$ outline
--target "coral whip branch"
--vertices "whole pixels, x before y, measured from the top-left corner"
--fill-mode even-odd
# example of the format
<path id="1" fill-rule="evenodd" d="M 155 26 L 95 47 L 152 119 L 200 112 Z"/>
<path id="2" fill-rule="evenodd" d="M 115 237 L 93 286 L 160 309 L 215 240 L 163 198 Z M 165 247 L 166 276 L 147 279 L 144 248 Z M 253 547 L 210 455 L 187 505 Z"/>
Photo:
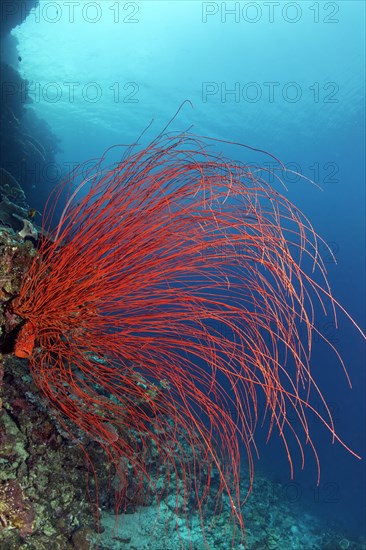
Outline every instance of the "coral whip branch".
<path id="1" fill-rule="evenodd" d="M 152 488 L 157 490 L 149 462 L 153 445 L 171 480 L 173 472 L 182 481 L 186 500 L 193 489 L 201 514 L 209 494 L 213 470 L 218 471 L 220 482 L 217 497 L 228 495 L 234 517 L 243 529 L 240 490 L 240 445 L 246 447 L 251 487 L 253 476 L 253 453 L 257 452 L 254 438 L 259 416 L 260 395 L 264 397 L 269 436 L 276 429 L 283 441 L 292 472 L 292 445 L 296 443 L 304 460 L 303 442 L 310 444 L 319 467 L 318 457 L 309 428 L 307 412 L 312 409 L 338 441 L 331 414 L 310 371 L 315 302 L 334 313 L 337 303 L 331 295 L 319 249 L 320 241 L 306 217 L 266 182 L 264 169 L 253 171 L 212 152 L 212 143 L 190 134 L 161 135 L 143 150 L 131 149 L 114 167 L 104 170 L 101 160 L 97 170 L 87 173 L 77 186 L 81 171 L 74 175 L 77 188 L 65 205 L 52 240 L 43 244 L 23 282 L 19 296 L 13 302 L 13 311 L 25 320 L 16 344 L 15 355 L 28 357 L 33 378 L 51 405 L 100 442 L 117 468 L 127 458 L 136 476 L 147 477 Z M 324 415 L 313 409 L 310 399 L 315 395 L 323 402 Z M 46 212 L 45 226 L 57 203 L 56 196 Z"/>

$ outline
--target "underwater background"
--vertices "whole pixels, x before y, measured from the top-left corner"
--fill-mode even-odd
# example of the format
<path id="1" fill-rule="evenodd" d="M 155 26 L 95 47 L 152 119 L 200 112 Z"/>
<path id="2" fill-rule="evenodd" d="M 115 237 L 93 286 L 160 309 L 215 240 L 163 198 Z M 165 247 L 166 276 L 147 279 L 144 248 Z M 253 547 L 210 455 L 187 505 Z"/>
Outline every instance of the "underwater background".
<path id="1" fill-rule="evenodd" d="M 324 246 L 323 253 L 333 294 L 360 326 L 365 327 L 365 32 L 365 3 L 356 1 L 328 2 L 203 2 L 196 1 L 80 2 L 73 4 L 40 0 L 39 5 L 11 34 L 18 40 L 17 55 L 7 59 L 28 82 L 29 108 L 45 121 L 58 140 L 57 163 L 49 172 L 37 176 L 27 192 L 30 206 L 42 211 L 48 193 L 72 165 L 101 155 L 110 145 L 133 143 L 153 118 L 153 123 L 144 137 L 146 142 L 161 131 L 187 98 L 193 105 L 185 104 L 172 123 L 172 129 L 182 131 L 191 128 L 197 134 L 246 144 L 272 153 L 287 166 L 305 175 L 318 185 L 283 173 L 286 190 L 273 182 L 310 220 L 318 234 L 322 236 L 334 255 Z M 283 445 L 276 435 L 266 444 L 266 430 L 257 432 L 260 460 L 256 460 L 255 472 L 283 485 L 282 497 L 289 504 L 300 505 L 304 512 L 318 517 L 325 525 L 338 526 L 351 538 L 365 536 L 365 461 L 366 457 L 365 344 L 345 315 L 339 312 L 339 331 L 332 320 L 323 319 L 319 305 L 320 329 L 340 353 L 352 381 L 352 390 L 348 387 L 345 375 L 334 354 L 322 341 L 314 341 L 312 372 L 334 414 L 337 433 L 363 460 L 357 460 L 340 446 L 331 444 L 331 435 L 313 419 L 311 426 L 321 465 L 321 483 L 316 487 L 316 465 L 309 452 L 303 472 L 299 456 L 294 455 L 295 475 L 291 481 Z M 248 164 L 264 160 L 250 151 L 226 144 L 221 147 L 228 156 Z"/>

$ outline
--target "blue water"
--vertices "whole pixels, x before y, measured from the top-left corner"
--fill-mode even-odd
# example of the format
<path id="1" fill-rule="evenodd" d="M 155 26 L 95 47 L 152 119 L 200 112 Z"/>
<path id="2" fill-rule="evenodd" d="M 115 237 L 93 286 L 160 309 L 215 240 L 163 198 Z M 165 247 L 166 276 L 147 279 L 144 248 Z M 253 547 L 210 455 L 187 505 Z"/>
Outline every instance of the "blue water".
<path id="1" fill-rule="evenodd" d="M 100 155 L 113 143 L 132 143 L 153 118 L 154 123 L 147 136 L 154 137 L 165 125 L 186 98 L 194 105 L 185 105 L 173 123 L 172 129 L 184 130 L 191 126 L 196 133 L 244 143 L 269 151 L 318 183 L 322 190 L 306 181 L 292 181 L 285 177 L 289 197 L 306 215 L 334 252 L 337 265 L 324 247 L 329 279 L 335 296 L 361 327 L 365 327 L 365 110 L 364 103 L 365 71 L 364 38 L 365 6 L 363 2 L 197 2 L 193 1 L 81 2 L 75 5 L 73 14 L 63 2 L 40 1 L 40 6 L 15 33 L 19 41 L 20 71 L 30 82 L 31 108 L 47 121 L 61 141 L 62 152 L 57 157 L 60 175 L 72 164 Z M 316 489 L 316 466 L 309 452 L 304 473 L 296 459 L 295 481 L 299 488 L 299 499 L 307 510 L 337 525 L 342 524 L 354 535 L 365 534 L 365 386 L 365 346 L 354 327 L 340 311 L 338 332 L 324 317 L 320 317 L 320 328 L 335 343 L 347 366 L 354 388 L 350 390 L 343 372 L 335 357 L 325 345 L 315 342 L 312 373 L 335 411 L 336 427 L 343 440 L 364 459 L 358 461 L 337 444 L 331 445 L 331 435 L 314 421 L 312 427 L 322 466 L 321 485 Z M 289 471 L 284 451 L 276 436 L 266 447 L 259 433 L 261 459 L 256 468 L 282 483 L 289 482 Z M 249 152 L 227 145 L 225 153 L 244 162 L 256 160 Z M 34 189 L 34 201 L 40 190 Z"/>

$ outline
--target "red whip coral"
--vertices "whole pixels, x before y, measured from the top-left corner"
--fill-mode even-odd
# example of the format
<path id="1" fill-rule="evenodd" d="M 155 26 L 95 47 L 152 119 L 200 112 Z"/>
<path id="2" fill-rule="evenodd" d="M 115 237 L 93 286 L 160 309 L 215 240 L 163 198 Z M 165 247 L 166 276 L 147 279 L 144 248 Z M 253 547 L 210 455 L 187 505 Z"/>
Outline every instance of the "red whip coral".
<path id="1" fill-rule="evenodd" d="M 318 300 L 325 311 L 327 301 L 333 310 L 337 304 L 331 295 L 319 249 L 319 240 L 308 220 L 285 198 L 264 181 L 265 170 L 254 170 L 212 153 L 207 141 L 190 134 L 174 136 L 161 135 L 142 151 L 130 148 L 119 163 L 104 170 L 105 155 L 93 171 L 74 173 L 74 181 L 84 177 L 67 202 L 51 239 L 43 242 L 11 308 L 24 319 L 15 347 L 15 355 L 29 358 L 32 376 L 52 406 L 101 443 L 119 472 L 127 458 L 137 479 L 147 478 L 153 490 L 155 481 L 148 465 L 153 453 L 151 441 L 167 471 L 167 480 L 181 480 L 186 503 L 192 490 L 201 514 L 209 495 L 213 469 L 219 473 L 220 483 L 218 494 L 228 495 L 234 517 L 243 528 L 239 483 L 240 443 L 246 447 L 252 483 L 254 439 L 259 415 L 259 394 L 264 396 L 270 434 L 276 428 L 286 449 L 292 472 L 292 462 L 288 436 L 296 441 L 304 459 L 303 442 L 309 443 L 318 462 L 308 425 L 307 410 L 314 411 L 337 440 L 331 414 L 311 374 L 309 364 L 314 323 L 314 302 Z M 309 404 L 314 393 L 322 401 L 325 414 L 321 416 Z M 46 228 L 57 204 L 57 196 L 46 211 L 44 222 Z M 308 267 L 319 272 L 316 279 L 307 274 Z"/>

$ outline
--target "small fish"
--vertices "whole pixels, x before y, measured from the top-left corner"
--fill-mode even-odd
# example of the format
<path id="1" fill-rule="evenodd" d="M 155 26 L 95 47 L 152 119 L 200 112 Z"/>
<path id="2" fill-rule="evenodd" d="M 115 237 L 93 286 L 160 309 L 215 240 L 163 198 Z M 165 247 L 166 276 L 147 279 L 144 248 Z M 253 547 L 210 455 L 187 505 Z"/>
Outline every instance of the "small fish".
<path id="1" fill-rule="evenodd" d="M 38 210 L 37 210 L 33 208 L 30 208 L 28 211 L 28 216 L 31 220 L 35 218 L 36 214 L 42 215 L 41 214 Z"/>
<path id="2" fill-rule="evenodd" d="M 18 61 L 21 62 L 22 61 L 22 57 L 20 56 L 18 56 Z"/>

